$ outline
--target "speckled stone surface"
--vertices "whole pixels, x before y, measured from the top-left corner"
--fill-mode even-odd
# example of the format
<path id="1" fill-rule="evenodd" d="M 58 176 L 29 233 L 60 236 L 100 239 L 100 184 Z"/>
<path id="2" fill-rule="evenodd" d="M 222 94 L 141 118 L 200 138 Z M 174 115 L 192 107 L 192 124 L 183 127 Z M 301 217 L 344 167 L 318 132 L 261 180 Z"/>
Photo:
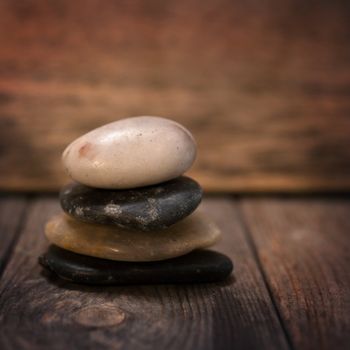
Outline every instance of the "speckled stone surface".
<path id="1" fill-rule="evenodd" d="M 197 250 L 181 257 L 171 259 L 158 262 L 149 262 L 145 263 L 113 261 L 85 256 L 67 251 L 56 246 L 52 245 L 45 254 L 38 259 L 41 265 L 61 278 L 73 282 L 82 284 L 105 285 L 148 284 L 180 283 L 215 282 L 225 280 L 231 273 L 233 269 L 233 265 L 230 259 L 223 254 L 208 250 Z"/>
<path id="2" fill-rule="evenodd" d="M 84 223 L 74 219 L 64 213 L 54 217 L 46 224 L 45 233 L 50 242 L 62 248 L 81 254 L 113 260 L 130 261 L 156 261 L 168 259 L 186 254 L 195 249 L 208 247 L 212 245 L 217 241 L 221 234 L 219 228 L 200 210 L 198 210 L 183 220 L 166 229 L 146 232 L 133 230 L 129 230 L 113 226 Z"/>
<path id="3" fill-rule="evenodd" d="M 169 119 L 152 116 L 142 116 L 123 119 L 104 125 L 83 135 L 67 146 L 62 156 L 62 160 L 67 173 L 73 180 L 91 187 L 113 189 L 123 189 L 139 187 L 155 184 L 170 180 L 184 174 L 192 165 L 196 156 L 196 144 L 192 135 L 185 127 Z"/>
<path id="4" fill-rule="evenodd" d="M 64 187 L 60 193 L 60 199 L 61 205 L 64 211 L 77 219 L 85 222 L 115 225 L 125 228 L 141 230 L 146 231 L 166 228 L 183 219 L 194 211 L 200 203 L 202 198 L 202 190 L 198 183 L 187 177 L 179 177 L 179 178 L 160 184 L 136 189 L 124 190 L 108 190 L 92 188 L 74 182 Z"/>

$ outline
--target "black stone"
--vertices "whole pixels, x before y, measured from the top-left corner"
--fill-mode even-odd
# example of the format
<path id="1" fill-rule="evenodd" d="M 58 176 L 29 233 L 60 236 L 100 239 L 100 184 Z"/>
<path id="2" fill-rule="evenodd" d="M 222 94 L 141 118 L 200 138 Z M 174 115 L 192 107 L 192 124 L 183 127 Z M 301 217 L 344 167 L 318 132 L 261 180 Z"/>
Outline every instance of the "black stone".
<path id="1" fill-rule="evenodd" d="M 68 214 L 79 220 L 86 222 L 120 226 L 120 227 L 145 231 L 161 229 L 168 227 L 184 218 L 193 212 L 197 207 L 201 201 L 202 195 L 202 190 L 198 183 L 187 177 L 179 177 L 179 178 L 159 184 L 135 189 L 121 190 L 111 190 L 91 188 L 81 184 L 76 183 L 72 183 L 62 188 L 60 195 L 60 200 L 63 210 Z"/>
<path id="2" fill-rule="evenodd" d="M 46 253 L 38 259 L 41 265 L 61 278 L 73 282 L 82 284 L 103 285 L 153 284 L 215 282 L 224 280 L 230 275 L 233 269 L 232 261 L 226 256 L 218 252 L 207 250 L 197 250 L 183 256 L 157 262 L 125 262 L 102 259 L 77 254 L 63 249 L 53 245 L 51 245 Z"/>

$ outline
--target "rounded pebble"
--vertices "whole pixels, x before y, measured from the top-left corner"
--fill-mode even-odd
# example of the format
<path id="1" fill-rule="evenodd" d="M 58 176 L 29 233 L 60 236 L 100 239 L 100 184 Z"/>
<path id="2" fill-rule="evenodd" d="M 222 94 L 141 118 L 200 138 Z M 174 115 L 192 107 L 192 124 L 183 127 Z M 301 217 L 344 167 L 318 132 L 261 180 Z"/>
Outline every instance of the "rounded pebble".
<path id="1" fill-rule="evenodd" d="M 42 266 L 43 266 L 63 279 L 76 283 L 98 285 L 152 284 L 171 283 L 184 283 L 215 282 L 225 280 L 231 273 L 233 269 L 232 261 L 226 256 L 218 252 L 207 250 L 196 250 L 183 256 L 158 262 L 128 262 L 114 261 L 90 257 L 70 252 L 53 245 L 51 245 L 48 251 L 38 259 Z M 95 326 L 96 318 L 91 317 L 90 311 L 88 314 L 84 313 L 83 323 L 84 322 Z M 106 322 L 118 322 L 123 320 L 123 315 L 117 310 L 115 315 L 111 321 L 109 316 Z M 96 309 L 96 312 L 99 316 L 100 311 Z"/>
<path id="2" fill-rule="evenodd" d="M 191 167 L 195 159 L 196 153 L 196 145 L 193 137 L 189 131 L 181 125 L 171 120 L 159 117 L 147 116 L 142 116 L 119 120 L 95 129 L 72 142 L 63 153 L 62 160 L 66 170 L 73 180 L 91 187 L 113 189 L 120 189 L 140 187 L 160 183 L 178 177 Z"/>
<path id="3" fill-rule="evenodd" d="M 113 225 L 125 228 L 147 231 L 167 228 L 191 214 L 197 208 L 201 201 L 202 195 L 202 190 L 198 183 L 187 177 L 180 177 L 170 181 L 156 185 L 129 190 L 112 190 L 96 189 L 76 183 L 69 184 L 62 189 L 60 193 L 60 200 L 63 210 L 68 214 L 79 220 L 86 222 Z"/>
<path id="4" fill-rule="evenodd" d="M 123 229 L 119 227 L 84 223 L 74 219 L 65 214 L 62 214 L 54 217 L 46 224 L 45 233 L 49 241 L 64 249 L 72 251 L 80 254 L 113 260 L 130 261 L 155 261 L 167 259 L 183 255 L 197 248 L 204 248 L 210 246 L 216 242 L 220 235 L 220 231 L 215 224 L 208 219 L 207 216 L 199 211 L 196 211 L 185 219 L 166 229 L 147 232 Z"/>

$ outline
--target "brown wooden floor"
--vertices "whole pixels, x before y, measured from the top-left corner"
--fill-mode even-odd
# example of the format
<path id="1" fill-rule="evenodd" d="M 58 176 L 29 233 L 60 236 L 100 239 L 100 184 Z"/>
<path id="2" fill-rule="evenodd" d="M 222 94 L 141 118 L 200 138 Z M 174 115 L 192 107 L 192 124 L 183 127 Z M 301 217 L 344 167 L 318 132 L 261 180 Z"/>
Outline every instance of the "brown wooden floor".
<path id="1" fill-rule="evenodd" d="M 83 287 L 44 276 L 36 259 L 46 248 L 48 244 L 43 234 L 43 225 L 49 217 L 60 210 L 56 196 L 17 196 L 7 195 L 0 198 L 0 259 L 1 264 L 0 299 L 0 349 L 237 349 L 346 349 L 350 342 L 350 276 L 349 272 L 350 254 L 350 197 L 240 197 L 224 196 L 207 198 L 203 204 L 205 210 L 220 226 L 224 234 L 216 249 L 229 255 L 235 263 L 235 274 L 228 282 L 219 284 L 106 287 Z"/>

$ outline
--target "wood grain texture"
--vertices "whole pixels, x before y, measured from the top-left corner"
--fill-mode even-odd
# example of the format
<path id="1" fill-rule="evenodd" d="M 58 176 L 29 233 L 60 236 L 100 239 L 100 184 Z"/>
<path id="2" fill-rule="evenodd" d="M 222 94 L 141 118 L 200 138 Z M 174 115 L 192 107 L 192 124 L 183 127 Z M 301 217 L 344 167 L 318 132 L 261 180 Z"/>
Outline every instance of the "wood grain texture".
<path id="1" fill-rule="evenodd" d="M 289 349 L 264 283 L 248 245 L 238 219 L 236 209 L 227 199 L 212 199 L 204 201 L 204 210 L 222 227 L 224 238 L 216 248 L 230 256 L 234 261 L 236 278 L 220 284 L 139 286 L 127 287 L 82 287 L 45 276 L 40 273 L 41 269 L 37 263 L 37 256 L 46 249 L 47 243 L 43 235 L 43 225 L 48 218 L 59 210 L 56 200 L 47 198 L 35 202 L 31 206 L 28 219 L 12 257 L 0 283 L 0 349 L 7 349 L 160 349 Z"/>
<path id="2" fill-rule="evenodd" d="M 249 199 L 243 200 L 242 206 L 247 226 L 251 235 L 266 278 L 284 324 L 296 349 L 348 349 L 350 341 L 350 278 L 349 270 L 350 256 L 349 246 L 350 242 L 350 199 L 300 199 L 286 198 L 284 199 Z"/>
<path id="3" fill-rule="evenodd" d="M 25 215 L 25 210 L 27 203 L 27 199 L 23 196 L 11 196 L 1 195 L 0 198 L 0 277 L 10 256 L 13 247 L 16 241 L 23 220 Z"/>
<path id="4" fill-rule="evenodd" d="M 128 116 L 149 114 L 168 116 L 182 123 L 192 131 L 198 142 L 198 160 L 190 174 L 199 180 L 207 191 L 319 191 L 350 189 L 350 64 L 350 14 L 349 1 L 331 1 L 269 0 L 264 2 L 231 0 L 209 1 L 181 0 L 176 2 L 154 1 L 42 1 L 38 0 L 18 1 L 2 0 L 0 6 L 0 188 L 18 190 L 55 190 L 66 180 L 59 159 L 63 148 L 77 136 L 97 126 Z"/>

